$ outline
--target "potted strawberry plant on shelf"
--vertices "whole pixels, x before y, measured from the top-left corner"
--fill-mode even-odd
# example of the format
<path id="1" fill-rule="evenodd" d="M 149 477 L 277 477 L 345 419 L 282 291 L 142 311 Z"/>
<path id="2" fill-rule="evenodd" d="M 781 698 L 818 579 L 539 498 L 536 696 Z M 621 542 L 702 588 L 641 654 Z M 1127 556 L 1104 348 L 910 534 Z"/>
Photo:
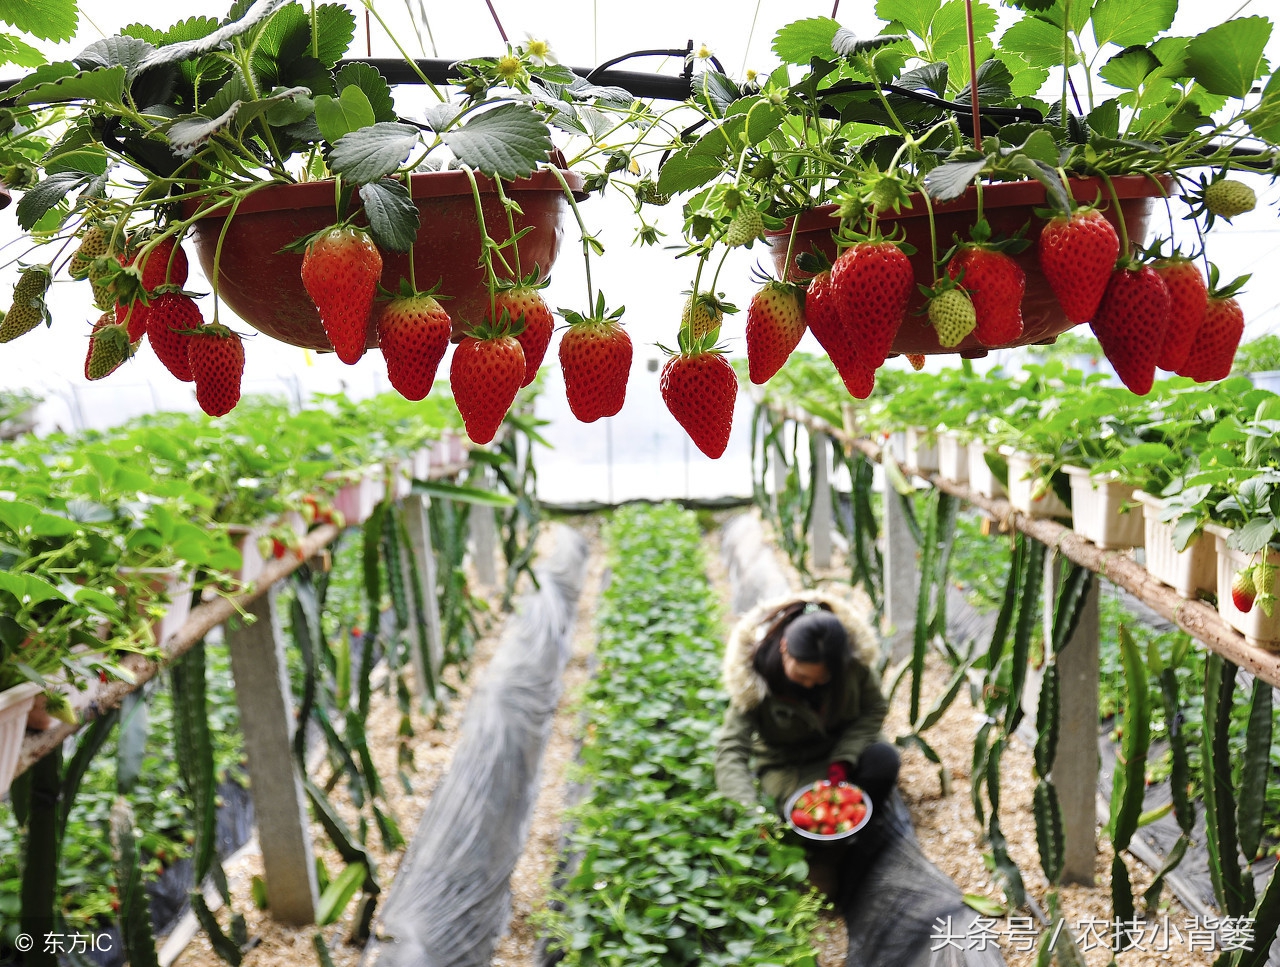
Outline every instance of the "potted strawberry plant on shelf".
<path id="1" fill-rule="evenodd" d="M 193 17 L 165 29 L 136 24 L 86 48 L 72 60 L 43 65 L 9 87 L 10 118 L 25 130 L 1 161 L 24 174 L 17 219 L 35 245 L 0 340 L 15 339 L 50 319 L 43 299 L 54 278 L 85 281 L 85 304 L 97 306 L 84 370 L 90 380 L 108 376 L 147 341 L 177 379 L 195 383 L 197 400 L 212 415 L 222 415 L 237 404 L 245 351 L 227 310 L 273 338 L 358 360 L 369 347 L 382 347 L 392 384 L 412 399 L 426 394 L 451 337 L 468 348 L 473 327 L 487 326 L 482 353 L 501 337 L 519 342 L 519 378 L 508 395 L 532 378 L 550 339 L 552 319 L 538 292 L 558 254 L 561 217 L 575 208 L 584 181 L 553 142 L 550 121 L 584 143 L 573 164 L 590 170 L 595 129 L 623 129 L 631 113 L 631 95 L 591 85 L 524 46 L 454 65 L 448 85 L 434 83 L 407 54 L 404 62 L 439 99 L 416 118 L 401 116 L 387 80 L 369 63 L 341 61 L 355 37 L 355 15 L 343 4 L 236 0 L 225 18 Z M 211 302 L 201 304 L 186 290 L 190 247 L 214 288 Z M 622 121 L 600 125 L 603 110 L 617 110 Z M 599 247 L 584 231 L 584 250 Z"/>
<path id="2" fill-rule="evenodd" d="M 766 284 L 770 308 L 746 319 L 747 353 L 767 356 L 770 366 L 751 366 L 753 381 L 767 379 L 808 327 L 831 357 L 853 397 L 868 397 L 878 369 L 890 354 L 983 353 L 991 349 L 1050 341 L 1075 326 L 1089 323 L 1128 389 L 1146 394 L 1157 367 L 1206 380 L 1225 377 L 1244 321 L 1229 291 L 1207 292 L 1203 250 L 1192 259 L 1142 246 L 1147 235 L 1167 235 L 1163 198 L 1205 231 L 1254 206 L 1253 192 L 1235 171 L 1280 172 L 1280 74 L 1266 78 L 1263 51 L 1273 25 L 1263 16 L 1232 18 L 1191 38 L 1171 33 L 1177 3 L 1163 2 L 1140 17 L 1124 16 L 1121 0 L 1012 0 L 1007 18 L 980 0 L 924 3 L 884 0 L 874 10 L 886 22 L 879 36 L 858 38 L 829 17 L 803 19 L 780 29 L 772 45 L 783 66 L 745 85 L 709 72 L 694 100 L 703 118 L 665 158 L 656 187 L 684 199 L 686 253 L 697 258 L 694 305 L 714 305 L 717 277 L 711 269 L 727 249 L 767 241 L 779 278 Z"/>

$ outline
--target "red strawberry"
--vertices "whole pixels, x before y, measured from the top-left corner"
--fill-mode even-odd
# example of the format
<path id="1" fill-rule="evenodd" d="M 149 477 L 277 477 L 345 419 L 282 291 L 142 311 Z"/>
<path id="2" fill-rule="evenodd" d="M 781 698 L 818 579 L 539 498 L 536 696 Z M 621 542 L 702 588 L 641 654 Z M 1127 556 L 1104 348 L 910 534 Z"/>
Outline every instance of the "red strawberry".
<path id="1" fill-rule="evenodd" d="M 1248 613 L 1253 607 L 1257 592 L 1254 580 L 1252 566 L 1239 571 L 1234 575 L 1231 586 L 1231 597 L 1236 608 L 1243 613 Z"/>
<path id="2" fill-rule="evenodd" d="M 1120 268 L 1115 271 L 1091 323 L 1091 328 L 1097 337 L 1106 356 L 1124 385 L 1137 395 L 1147 395 L 1153 384 L 1156 366 L 1168 325 L 1170 309 L 1170 296 L 1163 280 L 1150 265 L 1139 268 Z"/>
<path id="3" fill-rule="evenodd" d="M 434 296 L 425 292 L 414 292 L 407 283 L 402 283 L 401 295 L 383 304 L 377 316 L 377 332 L 379 345 L 387 366 L 388 378 L 394 388 L 408 400 L 422 400 L 429 392 L 435 379 L 438 367 L 448 346 L 452 323 L 449 315 Z"/>
<path id="4" fill-rule="evenodd" d="M 319 311 L 322 325 L 340 360 L 348 364 L 355 364 L 366 352 L 369 324 L 376 288 L 382 269 L 381 255 L 367 232 L 354 227 L 334 227 L 311 239 L 304 253 L 301 270 L 303 284 Z"/>
<path id="5" fill-rule="evenodd" d="M 183 286 L 188 279 L 189 263 L 185 252 L 175 238 L 167 237 L 158 242 L 146 255 L 140 269 L 140 286 L 149 298 L 162 285 Z M 136 342 L 145 335 L 149 306 L 140 296 L 128 301 L 117 302 L 115 307 L 116 323 L 127 323 L 131 341 Z M 131 247 L 128 251 L 117 254 L 117 260 L 124 266 L 133 266 L 138 260 L 141 249 Z M 135 291 L 129 295 L 138 295 Z"/>
<path id="6" fill-rule="evenodd" d="M 811 830 L 815 824 L 813 817 L 801 809 L 794 809 L 791 813 L 791 820 L 794 826 L 803 830 Z"/>
<path id="7" fill-rule="evenodd" d="M 827 270 L 814 275 L 809 282 L 805 300 L 805 315 L 808 327 L 830 358 L 849 393 L 857 399 L 866 399 L 874 388 L 875 368 L 862 363 L 851 329 L 841 322 L 836 295 L 831 283 L 831 272 Z"/>
<path id="8" fill-rule="evenodd" d="M 125 327 L 114 322 L 114 313 L 105 312 L 93 325 L 90 336 L 84 371 L 87 380 L 97 380 L 110 375 L 132 355 L 132 347 Z"/>
<path id="9" fill-rule="evenodd" d="M 921 371 L 926 363 L 926 356 L 923 354 L 907 354 L 906 358 L 914 370 Z"/>
<path id="10" fill-rule="evenodd" d="M 1097 209 L 1079 209 L 1069 217 L 1058 215 L 1048 221 L 1041 234 L 1038 245 L 1040 267 L 1069 321 L 1075 323 L 1091 322 L 1109 284 L 1119 251 L 1119 237 L 1110 222 Z"/>
<path id="11" fill-rule="evenodd" d="M 1003 252 L 978 246 L 964 246 L 948 261 L 947 270 L 951 279 L 959 279 L 961 287 L 969 293 L 973 304 L 976 324 L 972 334 L 983 346 L 992 347 L 1007 345 L 1020 337 L 1023 330 L 1023 320 L 1020 307 L 1025 288 L 1025 274 L 1015 261 Z"/>
<path id="12" fill-rule="evenodd" d="M 187 339 L 190 368 L 195 379 L 197 401 L 204 412 L 211 416 L 218 417 L 225 415 L 235 408 L 240 398 L 241 384 L 245 363 L 244 349 L 239 335 L 221 325 L 211 324 L 201 328 Z"/>
<path id="13" fill-rule="evenodd" d="M 188 357 L 187 341 L 191 333 L 199 329 L 203 322 L 199 307 L 191 297 L 177 292 L 162 294 L 153 299 L 147 313 L 147 333 L 149 341 L 157 356 L 170 372 L 178 379 L 187 382 L 194 381 Z"/>
<path id="14" fill-rule="evenodd" d="M 142 286 L 149 293 L 164 284 L 183 286 L 188 279 L 189 265 L 187 256 L 176 238 L 168 236 L 158 242 L 141 264 Z"/>
<path id="15" fill-rule="evenodd" d="M 572 413 L 581 422 L 590 423 L 602 417 L 615 416 L 621 409 L 624 402 L 633 352 L 631 340 L 619 322 L 622 309 L 607 316 L 602 294 L 598 299 L 595 316 L 585 317 L 571 310 L 560 310 L 570 325 L 561 339 L 558 354 L 565 382 L 567 399 Z"/>
<path id="16" fill-rule="evenodd" d="M 1203 274 L 1193 261 L 1176 256 L 1156 263 L 1153 267 L 1165 282 L 1171 297 L 1170 321 L 1158 361 L 1159 368 L 1171 372 L 1177 372 L 1185 361 L 1194 339 L 1204 320 L 1208 298 L 1207 286 Z"/>
<path id="17" fill-rule="evenodd" d="M 1178 368 L 1177 373 L 1203 383 L 1226 378 L 1230 373 L 1244 329 L 1243 310 L 1233 297 L 1212 296 L 1208 300 L 1204 318 L 1182 365 Z"/>
<path id="18" fill-rule="evenodd" d="M 503 309 L 507 312 L 514 327 L 523 320 L 523 327 L 516 335 L 524 353 L 526 369 L 521 386 L 527 386 L 533 381 L 544 357 L 550 341 L 554 324 L 552 314 L 539 292 L 535 274 L 522 282 L 509 287 L 499 287 L 494 296 L 495 319 L 500 319 Z"/>
<path id="19" fill-rule="evenodd" d="M 745 329 L 750 381 L 762 385 L 773 377 L 787 360 L 805 332 L 806 321 L 797 286 L 775 280 L 767 283 L 753 297 L 748 309 Z"/>
<path id="20" fill-rule="evenodd" d="M 463 419 L 468 437 L 477 444 L 486 444 L 494 438 L 521 385 L 525 370 L 524 351 L 517 339 L 504 328 L 495 329 L 482 325 L 464 337 L 454 350 L 450 372 L 450 383 L 456 406 Z"/>
<path id="21" fill-rule="evenodd" d="M 717 459 L 724 453 L 729 439 L 738 386 L 736 375 L 721 351 L 712 345 L 717 329 L 700 339 L 691 339 L 686 329 L 682 326 L 679 337 L 680 351 L 670 356 L 663 368 L 660 378 L 661 395 L 669 410 L 697 447 L 710 458 Z"/>
<path id="22" fill-rule="evenodd" d="M 127 327 L 128 337 L 131 343 L 137 343 L 147 334 L 147 320 L 149 307 L 139 300 L 129 303 L 117 303 L 114 312 L 114 321 Z"/>
<path id="23" fill-rule="evenodd" d="M 882 240 L 856 243 L 840 255 L 832 267 L 831 278 L 841 323 L 850 329 L 863 367 L 873 371 L 883 364 L 889 354 L 915 286 L 913 269 L 906 255 L 892 242 Z"/>

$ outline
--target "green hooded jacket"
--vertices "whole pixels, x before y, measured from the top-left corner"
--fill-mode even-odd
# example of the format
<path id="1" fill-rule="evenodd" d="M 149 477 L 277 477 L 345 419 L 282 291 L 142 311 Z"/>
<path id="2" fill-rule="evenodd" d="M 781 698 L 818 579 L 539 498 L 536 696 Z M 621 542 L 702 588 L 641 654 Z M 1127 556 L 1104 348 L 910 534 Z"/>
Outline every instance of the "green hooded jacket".
<path id="1" fill-rule="evenodd" d="M 794 790 L 826 776 L 830 762 L 843 761 L 855 765 L 863 749 L 882 738 L 881 730 L 888 708 L 873 667 L 879 649 L 873 631 L 846 601 L 818 592 L 803 592 L 761 605 L 744 615 L 731 632 L 723 662 L 722 681 L 731 699 L 717 741 L 715 768 L 717 788 L 722 794 L 747 804 L 758 802 L 757 779 L 764 794 L 773 798 L 779 811 Z M 819 710 L 771 694 L 763 677 L 755 669 L 752 662 L 767 629 L 769 619 L 780 607 L 796 599 L 826 604 L 847 629 L 854 660 L 850 662 L 842 707 Z"/>

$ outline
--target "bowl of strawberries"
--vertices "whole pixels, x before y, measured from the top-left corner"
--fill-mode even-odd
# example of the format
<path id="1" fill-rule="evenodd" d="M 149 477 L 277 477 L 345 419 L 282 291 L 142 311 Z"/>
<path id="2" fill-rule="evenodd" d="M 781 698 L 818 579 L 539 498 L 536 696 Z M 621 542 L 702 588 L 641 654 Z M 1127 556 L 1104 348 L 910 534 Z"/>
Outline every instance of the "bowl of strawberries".
<path id="1" fill-rule="evenodd" d="M 859 786 L 846 782 L 833 782 L 823 779 L 796 790 L 786 802 L 785 815 L 791 828 L 805 839 L 822 842 L 840 841 L 852 837 L 870 821 L 873 803 Z"/>

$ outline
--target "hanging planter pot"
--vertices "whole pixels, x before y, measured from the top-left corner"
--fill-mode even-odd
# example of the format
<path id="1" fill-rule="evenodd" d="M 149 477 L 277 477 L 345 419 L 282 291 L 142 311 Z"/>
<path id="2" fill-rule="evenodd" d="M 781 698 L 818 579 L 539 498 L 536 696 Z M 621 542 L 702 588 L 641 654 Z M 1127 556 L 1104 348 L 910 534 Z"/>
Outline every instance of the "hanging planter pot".
<path id="1" fill-rule="evenodd" d="M 331 350 L 317 310 L 301 281 L 302 253 L 282 250 L 297 240 L 336 222 L 335 183 L 327 181 L 273 185 L 253 191 L 232 211 L 229 202 L 195 221 L 191 237 L 207 277 L 213 279 L 216 256 L 218 266 L 217 291 L 228 307 L 249 325 L 284 343 L 320 351 Z M 454 321 L 479 321 L 489 301 L 485 270 L 481 263 L 481 236 L 470 178 L 462 171 L 415 172 L 409 179 L 409 192 L 420 213 L 420 229 L 413 248 L 415 281 L 422 290 L 441 282 L 441 294 L 452 297 L 443 304 Z M 522 272 L 530 272 L 536 264 L 544 279 L 555 261 L 562 241 L 561 216 L 570 209 L 556 173 L 543 169 L 524 179 L 503 183 L 504 192 L 518 207 L 513 216 L 516 234 L 527 231 L 518 241 Z M 477 174 L 486 232 L 499 245 L 510 238 L 506 213 L 492 180 Z M 382 286 L 398 292 L 400 279 L 409 277 L 409 253 L 383 251 Z M 563 170 L 565 181 L 575 193 L 583 187 L 580 175 Z M 376 328 L 369 326 L 369 349 L 377 346 Z M 187 218 L 197 213 L 194 201 L 184 213 Z"/>
<path id="2" fill-rule="evenodd" d="M 982 189 L 983 213 L 995 234 L 1011 235 L 1026 226 L 1025 237 L 1034 244 L 1013 257 L 1026 274 L 1026 291 L 1021 305 L 1024 324 L 1023 335 L 1010 346 L 1051 343 L 1071 326 L 1039 267 L 1036 244 L 1046 221 L 1033 213 L 1046 205 L 1045 187 L 1037 180 L 987 184 Z M 837 253 L 833 233 L 838 227 L 837 205 L 825 205 L 800 215 L 789 270 L 785 264 L 791 229 L 791 219 L 785 229 L 767 233 L 776 273 L 796 281 L 808 277 L 794 262 L 799 253 L 817 251 L 833 261 Z M 910 258 L 917 284 L 931 285 L 934 279 L 928 211 L 921 195 L 913 195 L 911 208 L 881 213 L 878 224 L 886 235 L 897 232 L 917 250 Z M 923 313 L 926 297 L 916 288 L 891 350 L 899 354 L 959 353 L 970 357 L 986 355 L 987 349 L 971 334 L 955 347 L 945 348 L 938 343 L 936 331 Z M 1112 178 L 1131 242 L 1140 244 L 1145 240 L 1153 199 L 1165 196 L 1169 179 L 1157 180 L 1139 174 Z M 950 248 L 956 235 L 966 241 L 976 218 L 978 192 L 972 185 L 959 200 L 933 204 L 938 255 Z M 1113 205 L 1107 203 L 1108 189 L 1102 178 L 1070 179 L 1073 197 L 1085 203 L 1098 200 L 1106 217 L 1117 227 L 1120 221 Z"/>

